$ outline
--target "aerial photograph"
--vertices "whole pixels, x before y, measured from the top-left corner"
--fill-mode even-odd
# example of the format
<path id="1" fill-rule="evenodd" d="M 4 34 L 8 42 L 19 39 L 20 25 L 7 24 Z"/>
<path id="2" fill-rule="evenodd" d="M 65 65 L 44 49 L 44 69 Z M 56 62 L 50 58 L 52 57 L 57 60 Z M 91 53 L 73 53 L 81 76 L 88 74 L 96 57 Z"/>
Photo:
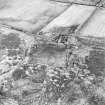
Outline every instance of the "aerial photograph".
<path id="1" fill-rule="evenodd" d="M 0 105 L 105 105 L 105 0 L 0 0 Z"/>

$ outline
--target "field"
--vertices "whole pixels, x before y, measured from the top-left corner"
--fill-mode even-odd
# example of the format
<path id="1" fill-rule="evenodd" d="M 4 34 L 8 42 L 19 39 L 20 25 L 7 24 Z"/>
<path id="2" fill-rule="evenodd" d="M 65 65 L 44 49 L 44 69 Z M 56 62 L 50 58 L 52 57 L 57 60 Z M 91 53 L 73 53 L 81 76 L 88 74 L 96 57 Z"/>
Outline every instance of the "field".
<path id="1" fill-rule="evenodd" d="M 0 0 L 0 105 L 105 105 L 105 35 L 104 31 L 105 23 L 104 21 L 105 17 L 105 9 L 103 0 L 41 0 Z"/>

